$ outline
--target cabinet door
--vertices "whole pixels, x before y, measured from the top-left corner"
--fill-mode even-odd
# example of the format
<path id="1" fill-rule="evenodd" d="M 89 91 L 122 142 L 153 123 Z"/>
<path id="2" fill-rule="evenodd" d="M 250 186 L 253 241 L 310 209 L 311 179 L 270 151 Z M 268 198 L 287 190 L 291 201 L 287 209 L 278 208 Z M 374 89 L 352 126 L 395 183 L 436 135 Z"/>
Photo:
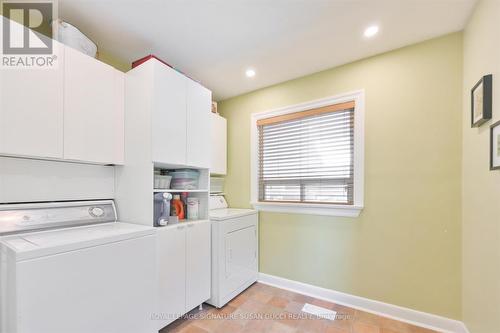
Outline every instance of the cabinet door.
<path id="1" fill-rule="evenodd" d="M 57 67 L 53 69 L 0 69 L 0 154 L 47 158 L 63 158 L 63 116 L 64 50 L 62 45 L 54 41 L 54 50 L 57 50 L 58 62 Z"/>
<path id="2" fill-rule="evenodd" d="M 227 126 L 226 119 L 216 114 L 211 113 L 210 117 L 211 127 L 211 148 L 211 154 L 210 173 L 214 174 L 225 175 L 227 168 Z"/>
<path id="3" fill-rule="evenodd" d="M 158 228 L 157 235 L 157 249 L 158 267 L 159 287 L 158 291 L 159 301 L 158 314 L 166 320 L 159 320 L 158 330 L 175 320 L 175 316 L 182 316 L 185 312 L 186 268 L 186 229 L 184 225 L 180 225 L 174 228 L 170 228 L 166 229 Z"/>
<path id="4" fill-rule="evenodd" d="M 152 151 L 153 161 L 174 164 L 186 165 L 186 85 L 187 79 L 181 74 L 169 67 L 155 60 L 150 60 L 155 62 L 154 66 L 153 103 L 152 132 Z"/>
<path id="5" fill-rule="evenodd" d="M 185 310 L 187 312 L 206 301 L 210 298 L 211 286 L 211 225 L 209 221 L 189 224 L 187 227 L 186 240 L 186 306 Z"/>
<path id="6" fill-rule="evenodd" d="M 114 68 L 67 46 L 66 48 L 64 106 L 64 158 L 74 160 L 107 164 L 118 164 L 123 162 L 123 143 L 124 113 L 123 102 L 118 101 L 123 95 L 124 84 L 123 79 Z"/>
<path id="7" fill-rule="evenodd" d="M 210 127 L 211 99 L 211 92 L 199 84 L 187 78 L 187 161 L 187 165 L 198 167 L 209 168 L 210 164 Z"/>
<path id="8" fill-rule="evenodd" d="M 124 165 L 124 153 L 125 131 L 124 132 L 125 119 L 125 73 L 114 69 L 114 76 L 115 80 L 114 87 L 115 90 L 114 95 L 114 117 L 116 124 L 113 128 L 114 130 L 113 135 L 114 133 L 114 147 L 113 151 L 114 153 L 113 160 L 115 164 Z"/>

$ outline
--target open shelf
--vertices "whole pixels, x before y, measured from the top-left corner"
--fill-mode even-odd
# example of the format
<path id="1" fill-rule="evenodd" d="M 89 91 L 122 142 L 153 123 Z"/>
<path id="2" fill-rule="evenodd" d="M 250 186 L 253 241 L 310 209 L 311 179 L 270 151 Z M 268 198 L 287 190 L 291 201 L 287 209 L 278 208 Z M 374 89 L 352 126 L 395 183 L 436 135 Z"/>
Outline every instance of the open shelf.
<path id="1" fill-rule="evenodd" d="M 189 190 L 171 189 L 154 189 L 153 191 L 156 193 L 164 193 L 162 192 L 171 193 L 201 193 L 208 192 L 208 190 L 206 189 L 199 189 Z"/>
<path id="2" fill-rule="evenodd" d="M 186 192 L 188 198 L 190 197 L 198 199 L 198 218 L 194 221 L 186 219 L 178 223 L 183 224 L 191 224 L 191 222 L 202 221 L 208 220 L 209 214 L 209 198 L 210 194 L 208 189 L 209 185 L 209 181 L 208 172 L 200 172 L 200 188 L 196 189 L 189 190 L 177 189 L 169 189 L 153 188 L 152 191 L 151 196 L 154 196 L 153 201 L 153 214 L 152 218 L 154 227 L 156 226 L 156 222 L 160 216 L 162 208 L 162 204 L 157 198 L 163 193 L 170 193 L 173 195 L 178 195 Z M 188 205 L 187 211 L 189 211 L 189 207 Z M 187 212 L 185 212 L 185 213 L 187 218 Z"/>
<path id="3" fill-rule="evenodd" d="M 173 224 L 168 224 L 165 226 L 156 226 L 156 228 L 168 229 L 172 228 L 176 228 L 182 226 L 186 226 L 192 224 L 208 222 L 210 221 L 207 219 L 199 219 L 197 220 L 183 220 L 177 223 Z"/>

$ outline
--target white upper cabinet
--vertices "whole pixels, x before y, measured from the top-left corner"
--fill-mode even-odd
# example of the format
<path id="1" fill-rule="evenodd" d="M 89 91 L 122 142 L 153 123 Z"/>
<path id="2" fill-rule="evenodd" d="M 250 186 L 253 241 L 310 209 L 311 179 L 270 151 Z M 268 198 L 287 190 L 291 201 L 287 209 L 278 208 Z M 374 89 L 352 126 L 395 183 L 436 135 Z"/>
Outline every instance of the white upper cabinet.
<path id="1" fill-rule="evenodd" d="M 64 49 L 60 43 L 54 42 L 54 48 L 58 48 L 58 67 L 53 69 L 24 69 L 0 70 L 0 154 L 42 158 L 63 158 L 63 118 Z"/>
<path id="2" fill-rule="evenodd" d="M 208 168 L 210 163 L 210 125 L 209 118 L 211 106 L 211 91 L 157 60 L 152 59 L 135 69 L 131 74 L 143 79 L 142 86 L 152 86 L 151 98 L 152 116 L 151 134 L 152 138 L 152 161 L 168 164 L 194 167 Z M 131 91 L 128 95 L 129 100 L 141 99 L 139 92 Z M 144 103 L 146 109 L 149 104 L 145 98 Z M 148 82 L 152 77 L 153 83 Z M 153 71 L 148 75 L 148 70 Z M 140 71 L 145 75 L 139 75 Z"/>
<path id="3" fill-rule="evenodd" d="M 187 81 L 187 161 L 186 165 L 209 168 L 210 164 L 210 142 L 209 138 L 210 132 L 210 120 L 212 95 L 210 91 L 196 82 L 189 79 Z"/>
<path id="4" fill-rule="evenodd" d="M 124 74 L 118 71 L 112 67 L 71 48 L 66 47 L 64 73 L 64 159 L 107 164 L 123 164 L 124 120 Z"/>
<path id="5" fill-rule="evenodd" d="M 186 107 L 187 79 L 183 75 L 169 67 L 153 59 L 153 65 L 154 80 L 153 87 L 154 91 L 152 105 L 152 151 L 153 161 L 181 165 L 186 164 L 186 139 L 187 131 L 186 124 L 187 120 L 186 115 Z"/>
<path id="6" fill-rule="evenodd" d="M 210 113 L 210 117 L 211 131 L 210 133 L 211 137 L 210 146 L 211 144 L 210 172 L 211 174 L 226 175 L 227 171 L 227 123 L 226 119 L 215 113 Z"/>
<path id="7" fill-rule="evenodd" d="M 28 70 L 24 69 L 10 70 L 0 70 L 0 155 L 9 155 L 25 157 L 51 159 L 61 159 L 102 164 L 123 164 L 124 156 L 124 74 L 108 65 L 54 41 L 58 57 L 58 66 L 53 69 Z"/>
<path id="8" fill-rule="evenodd" d="M 114 118 L 116 123 L 114 127 L 114 158 L 115 164 L 124 164 L 124 153 L 125 149 L 124 145 L 125 135 L 124 131 L 125 101 L 125 73 L 115 70 L 114 76 L 115 82 L 115 87 L 114 85 L 115 93 L 114 108 L 115 116 Z"/>

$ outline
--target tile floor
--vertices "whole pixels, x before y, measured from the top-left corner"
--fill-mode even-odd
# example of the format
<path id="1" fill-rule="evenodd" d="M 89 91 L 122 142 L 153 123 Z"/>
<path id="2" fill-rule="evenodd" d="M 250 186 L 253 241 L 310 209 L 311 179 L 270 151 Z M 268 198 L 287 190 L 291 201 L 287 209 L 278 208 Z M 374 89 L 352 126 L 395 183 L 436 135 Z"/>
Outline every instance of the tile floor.
<path id="1" fill-rule="evenodd" d="M 249 288 L 222 308 L 218 309 L 205 304 L 203 311 L 193 310 L 184 319 L 180 319 L 163 329 L 160 333 L 255 333 L 261 332 L 266 333 L 429 333 L 436 332 L 357 310 L 259 283 L 256 283 Z M 336 311 L 338 316 L 335 320 L 321 319 L 300 311 L 306 302 L 308 303 Z M 259 320 L 255 317 L 265 318 Z"/>

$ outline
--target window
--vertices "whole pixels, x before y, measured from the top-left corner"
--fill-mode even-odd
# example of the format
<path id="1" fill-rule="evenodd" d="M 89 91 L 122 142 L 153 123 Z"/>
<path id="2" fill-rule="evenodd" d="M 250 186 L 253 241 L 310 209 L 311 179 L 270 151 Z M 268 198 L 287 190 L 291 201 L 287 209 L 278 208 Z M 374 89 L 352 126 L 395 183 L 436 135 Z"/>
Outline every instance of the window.
<path id="1" fill-rule="evenodd" d="M 347 102 L 321 108 L 278 116 L 257 121 L 259 137 L 258 157 L 259 161 L 259 201 L 282 202 L 307 202 L 341 204 L 353 205 L 354 102 Z"/>
<path id="2" fill-rule="evenodd" d="M 332 98 L 278 110 L 253 115 L 254 137 L 253 158 L 255 167 L 253 181 L 254 206 L 262 210 L 308 213 L 326 215 L 357 216 L 362 206 L 362 167 L 361 162 L 363 153 L 356 150 L 362 149 L 362 136 L 356 135 L 362 128 L 362 92 L 350 97 Z"/>

